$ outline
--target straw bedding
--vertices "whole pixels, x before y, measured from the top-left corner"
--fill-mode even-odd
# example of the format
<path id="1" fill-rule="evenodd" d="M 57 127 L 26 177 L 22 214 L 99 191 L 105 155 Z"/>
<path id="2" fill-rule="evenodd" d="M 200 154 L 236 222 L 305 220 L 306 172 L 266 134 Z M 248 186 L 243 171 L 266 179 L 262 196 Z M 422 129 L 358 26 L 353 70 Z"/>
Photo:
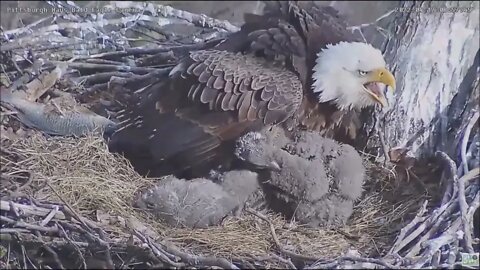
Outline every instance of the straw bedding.
<path id="1" fill-rule="evenodd" d="M 119 221 L 134 217 L 143 224 L 150 227 L 160 239 L 168 241 L 193 253 L 233 259 L 249 259 L 257 257 L 267 257 L 277 250 L 268 224 L 249 212 L 244 213 L 238 217 L 230 217 L 223 222 L 221 226 L 204 229 L 186 229 L 170 228 L 142 211 L 133 208 L 131 203 L 136 193 L 162 179 L 146 179 L 136 173 L 125 158 L 109 153 L 103 138 L 91 136 L 80 138 L 47 137 L 35 132 L 30 136 L 14 140 L 2 139 L 2 200 L 16 201 L 22 198 L 31 198 L 39 202 L 70 206 L 80 215 L 93 221 L 105 230 L 111 232 L 110 238 L 127 239 L 130 231 Z M 348 225 L 338 229 L 316 229 L 304 227 L 272 213 L 264 214 L 273 225 L 279 242 L 288 250 L 306 256 L 331 259 L 350 250 L 356 250 L 365 256 L 381 255 L 389 248 L 401 224 L 418 209 L 421 199 L 421 194 L 414 194 L 397 203 L 392 203 L 382 197 L 381 189 L 395 181 L 390 172 L 370 163 L 369 185 L 371 189 L 362 198 L 355 208 L 354 214 Z M 371 187 L 375 184 L 381 188 Z"/>
<path id="2" fill-rule="evenodd" d="M 390 163 L 386 165 L 376 162 L 374 157 L 361 153 L 367 169 L 365 192 L 355 206 L 353 215 L 345 226 L 334 228 L 307 228 L 266 210 L 247 208 L 237 217 L 227 217 L 221 225 L 202 229 L 183 229 L 171 227 L 131 205 L 138 193 L 163 179 L 146 179 L 137 174 L 127 160 L 109 152 L 103 139 L 93 135 L 77 138 L 47 136 L 20 124 L 9 109 L 2 106 L 1 121 L 1 222 L 0 268 L 21 268 L 45 267 L 58 268 L 141 268 L 150 267 L 265 268 L 345 268 L 452 267 L 461 261 L 460 253 L 478 253 L 478 236 L 472 220 L 478 219 L 479 196 L 478 167 L 458 175 L 455 162 L 441 151 L 431 160 L 420 161 L 407 168 Z M 50 71 L 62 61 L 70 60 L 67 73 L 54 79 L 53 87 L 24 89 L 40 103 L 45 102 L 44 96 L 68 95 L 89 108 L 105 115 L 101 109 L 112 94 L 105 90 L 113 80 L 148 79 L 148 73 L 169 65 L 189 49 L 202 47 L 202 41 L 211 41 L 238 28 L 228 23 L 158 5 L 135 2 L 122 2 L 122 8 L 131 7 L 150 12 L 142 17 L 134 16 L 127 11 L 103 17 L 102 24 L 82 13 L 60 18 L 55 26 L 48 19 L 22 28 L 6 31 L 2 37 L 2 86 L 12 88 L 30 81 L 44 70 Z M 170 35 L 157 25 L 177 25 L 192 27 L 186 34 Z"/>

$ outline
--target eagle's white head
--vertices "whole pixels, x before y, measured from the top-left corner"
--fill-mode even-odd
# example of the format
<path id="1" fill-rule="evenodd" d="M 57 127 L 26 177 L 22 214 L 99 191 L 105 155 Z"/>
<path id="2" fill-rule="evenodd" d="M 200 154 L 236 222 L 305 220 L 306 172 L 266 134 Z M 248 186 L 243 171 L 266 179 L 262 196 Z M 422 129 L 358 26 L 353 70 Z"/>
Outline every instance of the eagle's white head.
<path id="1" fill-rule="evenodd" d="M 320 102 L 334 101 L 340 109 L 359 109 L 377 104 L 384 106 L 388 105 L 385 93 L 388 86 L 395 90 L 395 79 L 393 75 L 386 67 L 386 63 L 381 51 L 366 43 L 356 42 L 341 42 L 334 45 L 329 45 L 319 53 L 313 71 L 313 91 L 318 94 Z"/>

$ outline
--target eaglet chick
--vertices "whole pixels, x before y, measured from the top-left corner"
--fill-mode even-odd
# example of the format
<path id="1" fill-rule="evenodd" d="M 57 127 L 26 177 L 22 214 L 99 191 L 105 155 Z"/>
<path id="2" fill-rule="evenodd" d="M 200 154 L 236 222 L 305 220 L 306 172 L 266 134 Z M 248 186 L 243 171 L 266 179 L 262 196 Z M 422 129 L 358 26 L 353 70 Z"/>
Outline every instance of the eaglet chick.
<path id="1" fill-rule="evenodd" d="M 221 180 L 219 184 L 215 183 L 208 179 L 200 178 L 189 180 L 179 179 L 173 176 L 168 176 L 158 184 L 140 195 L 136 202 L 137 207 L 151 211 L 159 218 L 171 226 L 179 227 L 202 228 L 218 225 L 225 217 L 243 206 L 247 199 L 253 192 L 259 188 L 257 178 L 257 174 L 253 172 L 244 170 L 240 171 L 231 171 L 220 175 Z"/>
<path id="2" fill-rule="evenodd" d="M 262 184 L 271 208 L 297 220 L 301 223 L 316 226 L 340 225 L 345 223 L 352 214 L 354 201 L 362 195 L 365 170 L 361 158 L 354 148 L 348 145 L 342 145 L 311 132 L 302 132 L 295 135 L 293 140 L 288 138 L 278 127 L 258 133 L 248 133 L 237 141 L 237 147 L 235 153 L 238 158 L 252 164 L 258 168 L 264 168 L 263 172 L 268 171 L 268 175 Z"/>

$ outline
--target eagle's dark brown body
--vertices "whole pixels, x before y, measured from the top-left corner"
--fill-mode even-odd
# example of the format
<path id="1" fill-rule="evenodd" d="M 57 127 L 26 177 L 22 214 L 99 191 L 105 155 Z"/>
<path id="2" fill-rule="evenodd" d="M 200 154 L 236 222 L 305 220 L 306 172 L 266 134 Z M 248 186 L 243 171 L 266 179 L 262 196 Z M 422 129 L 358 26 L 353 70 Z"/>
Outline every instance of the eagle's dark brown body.
<path id="1" fill-rule="evenodd" d="M 123 153 L 141 173 L 156 175 L 185 172 L 187 177 L 208 172 L 212 167 L 226 162 L 231 156 L 234 141 L 245 133 L 271 125 L 280 124 L 287 128 L 316 130 L 330 137 L 349 135 L 355 137 L 356 125 L 356 112 L 340 111 L 331 103 L 319 103 L 310 91 L 312 80 L 312 70 L 317 53 L 328 44 L 351 40 L 351 33 L 346 30 L 346 26 L 333 9 L 320 8 L 309 2 L 299 4 L 286 2 L 268 2 L 264 16 L 249 14 L 245 17 L 246 22 L 240 31 L 231 35 L 215 47 L 205 50 L 192 52 L 175 67 L 169 75 L 146 88 L 134 99 L 119 118 L 123 126 L 112 136 L 109 144 L 112 151 Z"/>

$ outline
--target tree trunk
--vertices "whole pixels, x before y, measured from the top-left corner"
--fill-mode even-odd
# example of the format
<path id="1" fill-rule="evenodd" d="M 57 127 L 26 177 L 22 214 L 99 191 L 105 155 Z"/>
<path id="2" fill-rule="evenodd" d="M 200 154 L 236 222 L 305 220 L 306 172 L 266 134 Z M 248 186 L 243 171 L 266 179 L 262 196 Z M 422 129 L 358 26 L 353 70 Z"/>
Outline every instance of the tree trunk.
<path id="1" fill-rule="evenodd" d="M 366 136 L 364 142 L 368 148 L 383 153 L 378 132 L 372 132 L 374 126 L 383 133 L 385 148 L 390 149 L 397 147 L 408 149 L 415 157 L 428 156 L 439 150 L 447 152 L 453 157 L 458 154 L 456 147 L 461 139 L 463 130 L 478 109 L 479 95 L 479 6 L 477 2 L 412 2 L 408 1 L 401 4 L 390 17 L 389 22 L 382 24 L 392 36 L 384 39 L 378 32 L 374 35 L 365 35 L 370 42 L 383 49 L 387 62 L 393 70 L 397 79 L 397 88 L 393 96 L 389 96 L 390 108 L 378 113 L 377 121 L 370 121 L 365 127 L 364 133 Z M 474 129 L 472 138 L 479 130 Z"/>

